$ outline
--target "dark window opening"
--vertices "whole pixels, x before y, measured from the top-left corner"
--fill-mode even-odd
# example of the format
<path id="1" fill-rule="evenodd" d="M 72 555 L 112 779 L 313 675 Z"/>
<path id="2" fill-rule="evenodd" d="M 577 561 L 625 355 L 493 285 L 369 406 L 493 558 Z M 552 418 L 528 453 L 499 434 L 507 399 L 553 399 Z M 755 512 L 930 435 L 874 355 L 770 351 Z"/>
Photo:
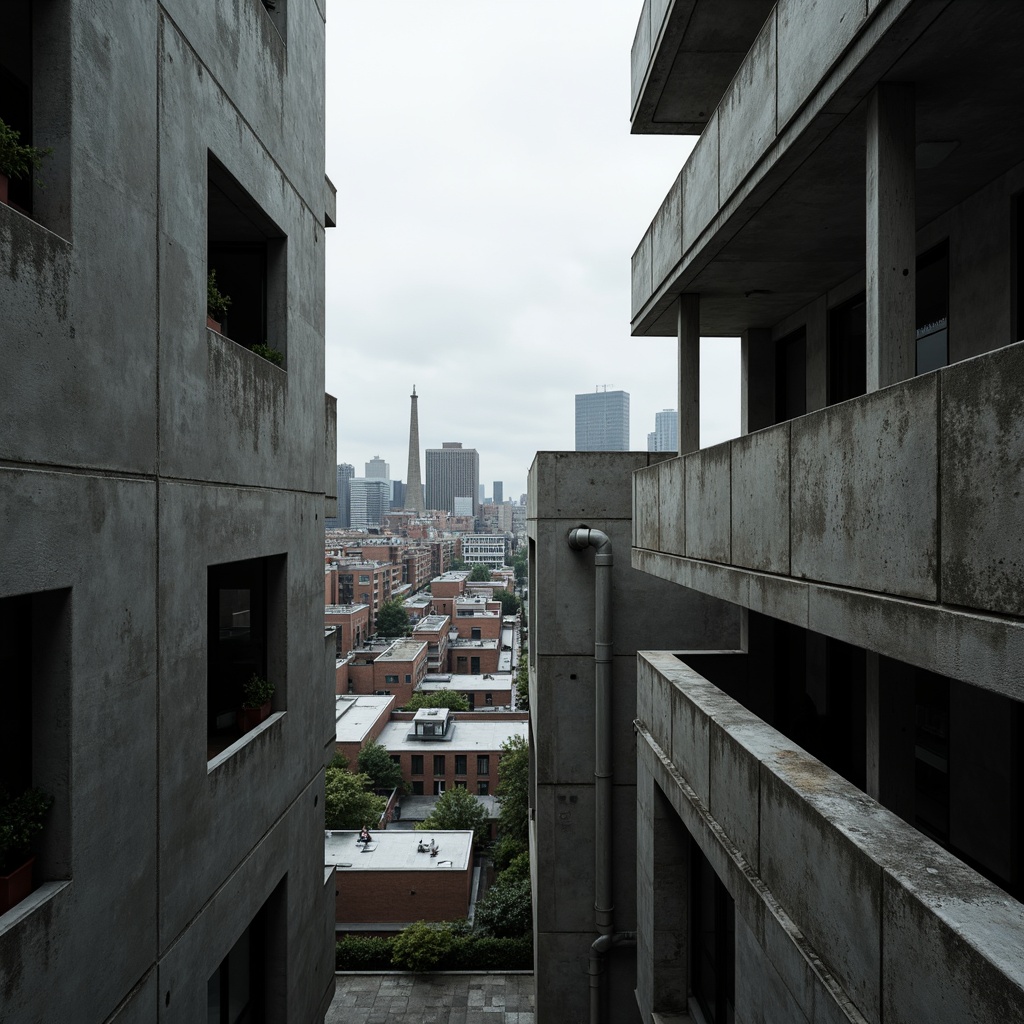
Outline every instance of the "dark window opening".
<path id="1" fill-rule="evenodd" d="M 423 755 L 415 755 L 411 755 L 411 774 L 416 775 L 423 775 L 424 765 Z"/>
<path id="2" fill-rule="evenodd" d="M 478 755 L 477 760 L 477 775 L 489 775 L 489 755 Z"/>
<path id="3" fill-rule="evenodd" d="M 416 796 L 420 796 L 424 795 L 424 785 L 422 781 L 412 781 L 412 795 Z"/>
<path id="4" fill-rule="evenodd" d="M 221 333 L 246 347 L 265 345 L 286 355 L 286 237 L 226 169 L 211 155 L 208 160 L 208 273 L 214 273 L 217 290 L 230 299 L 230 305 L 220 321 Z"/>
<path id="5" fill-rule="evenodd" d="M 470 674 L 476 675 L 480 674 L 480 657 L 471 657 L 470 662 Z"/>
<path id="6" fill-rule="evenodd" d="M 445 773 L 445 755 L 433 755 L 433 774 L 436 776 L 443 776 Z"/>
<path id="7" fill-rule="evenodd" d="M 467 755 L 455 755 L 455 768 L 454 770 L 456 775 L 467 775 Z"/>
<path id="8" fill-rule="evenodd" d="M 0 117 L 7 126 L 19 134 L 18 144 L 29 145 L 34 143 L 32 110 L 33 106 L 32 15 L 32 0 L 13 0 L 4 5 L 3 19 L 5 27 L 0 35 Z M 8 185 L 8 203 L 32 215 L 34 192 L 34 172 L 23 177 L 10 179 Z"/>
<path id="9" fill-rule="evenodd" d="M 866 394 L 866 312 L 865 293 L 860 294 L 828 311 L 827 373 L 828 379 L 828 405 L 834 404 Z"/>
<path id="10" fill-rule="evenodd" d="M 734 902 L 696 842 L 691 839 L 691 894 L 690 905 L 691 983 L 692 994 L 710 1024 L 733 1024 L 735 1012 L 735 917 Z"/>
<path id="11" fill-rule="evenodd" d="M 478 796 L 489 796 L 489 781 L 478 781 L 477 785 L 478 787 Z"/>
<path id="12" fill-rule="evenodd" d="M 471 627 L 471 639 L 477 640 L 481 639 L 481 627 Z"/>
<path id="13" fill-rule="evenodd" d="M 1011 341 L 1024 340 L 1024 193 L 1019 193 L 1013 199 L 1012 208 L 1011 233 L 1012 237 L 1011 252 L 1012 296 L 1011 322 L 1013 328 Z"/>
<path id="14" fill-rule="evenodd" d="M 949 251 L 947 240 L 917 258 L 916 273 L 916 373 L 920 374 L 932 371 L 948 364 Z"/>
<path id="15" fill-rule="evenodd" d="M 70 781 L 68 772 L 71 698 L 71 589 L 61 589 L 0 599 L 0 743 L 0 790 L 17 799 L 30 789 L 39 789 L 54 799 L 46 814 L 43 831 L 32 840 L 28 852 L 36 857 L 32 872 L 34 887 L 43 881 L 70 878 Z"/>
<path id="16" fill-rule="evenodd" d="M 775 351 L 775 422 L 780 423 L 806 414 L 806 328 L 801 328 L 776 342 Z"/>
<path id="17" fill-rule="evenodd" d="M 438 796 L 442 795 L 444 791 L 445 787 L 445 783 L 442 779 L 434 782 L 433 787 L 433 795 Z"/>
<path id="18" fill-rule="evenodd" d="M 272 705 L 276 710 L 284 707 L 285 556 L 276 556 L 210 566 L 208 570 L 208 605 L 207 713 L 208 759 L 220 753 L 238 737 L 244 685 L 255 675 L 267 680 L 275 686 Z"/>

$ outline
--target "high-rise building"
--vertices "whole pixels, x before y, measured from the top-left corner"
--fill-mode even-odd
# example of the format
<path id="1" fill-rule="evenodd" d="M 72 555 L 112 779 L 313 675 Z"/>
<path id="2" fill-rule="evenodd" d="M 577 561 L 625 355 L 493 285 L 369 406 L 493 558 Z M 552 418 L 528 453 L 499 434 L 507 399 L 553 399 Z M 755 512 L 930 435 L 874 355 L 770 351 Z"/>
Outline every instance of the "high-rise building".
<path id="1" fill-rule="evenodd" d="M 631 334 L 672 339 L 680 453 L 537 453 L 530 476 L 530 688 L 537 1024 L 589 1019 L 638 1024 L 654 1021 L 1024 1021 L 1024 564 L 1024 121 L 1020 54 L 1024 5 L 1009 2 L 743 3 L 644 3 L 632 50 L 632 131 L 700 134 L 634 250 Z M 701 337 L 739 336 L 741 437 L 700 448 Z M 579 693 L 594 696 L 582 730 Z"/>
<path id="2" fill-rule="evenodd" d="M 406 486 L 404 482 L 400 481 L 391 481 L 391 494 L 390 505 L 392 510 L 401 510 L 406 508 Z"/>
<path id="3" fill-rule="evenodd" d="M 481 483 L 478 486 L 478 503 L 480 504 L 484 503 L 485 499 L 485 485 Z"/>
<path id="4" fill-rule="evenodd" d="M 411 399 L 407 484 L 405 496 L 406 506 L 409 510 L 422 513 L 425 509 L 420 463 L 420 446 L 418 420 L 418 400 L 414 384 Z"/>
<path id="5" fill-rule="evenodd" d="M 354 467 L 350 464 L 337 464 L 336 472 L 337 515 L 325 518 L 325 529 L 347 528 L 351 525 L 350 514 L 350 482 L 354 475 Z"/>
<path id="6" fill-rule="evenodd" d="M 382 478 L 353 478 L 350 482 L 350 526 L 355 529 L 366 529 L 382 525 L 384 517 L 391 507 L 391 482 Z"/>
<path id="7" fill-rule="evenodd" d="M 575 451 L 629 451 L 629 393 L 621 390 L 613 391 L 599 389 L 592 393 L 576 394 L 575 399 Z"/>
<path id="8" fill-rule="evenodd" d="M 479 508 L 479 455 L 475 449 L 465 449 L 459 442 L 445 442 L 440 449 L 426 449 L 426 498 L 427 508 L 455 512 L 455 497 L 465 497 L 471 499 L 474 516 Z"/>
<path id="9" fill-rule="evenodd" d="M 503 502 L 503 481 L 494 481 L 492 494 L 494 503 L 499 504 Z"/>
<path id="10" fill-rule="evenodd" d="M 648 433 L 648 451 L 657 452 L 678 452 L 678 419 L 677 412 L 671 408 L 656 413 L 655 420 L 655 431 Z"/>
<path id="11" fill-rule="evenodd" d="M 390 480 L 390 468 L 389 464 L 378 456 L 374 456 L 371 460 L 365 463 L 365 478 L 382 479 Z"/>
<path id="12" fill-rule="evenodd" d="M 316 4 L 173 4 L 136 0 L 130 5 L 33 2 L 4 5 L 0 50 L 0 116 L 28 142 L 47 150 L 44 190 L 16 179 L 0 209 L 0 640 L 0 788 L 15 797 L 39 787 L 54 799 L 34 840 L 28 895 L 0 911 L 0 1017 L 5 1021 L 200 1021 L 229 1020 L 322 1021 L 333 991 L 334 883 L 323 875 L 324 748 L 334 735 L 333 637 L 323 643 L 323 523 L 335 510 L 335 404 L 324 391 L 324 227 L 334 222 L 333 191 L 324 177 L 324 20 Z M 266 713 L 242 711 L 254 675 L 275 685 Z M 208 321 L 209 281 L 232 299 L 227 315 Z M 280 367 L 250 349 L 264 339 L 283 355 Z"/>

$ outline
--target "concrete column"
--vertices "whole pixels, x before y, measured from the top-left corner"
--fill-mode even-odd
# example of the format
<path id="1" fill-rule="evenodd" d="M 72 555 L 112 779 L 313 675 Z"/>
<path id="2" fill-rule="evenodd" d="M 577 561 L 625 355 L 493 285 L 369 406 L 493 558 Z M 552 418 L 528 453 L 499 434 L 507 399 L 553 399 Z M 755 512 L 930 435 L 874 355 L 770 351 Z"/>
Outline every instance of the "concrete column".
<path id="1" fill-rule="evenodd" d="M 775 346 L 769 329 L 749 329 L 741 335 L 741 431 L 744 435 L 771 425 L 775 422 Z"/>
<path id="2" fill-rule="evenodd" d="M 678 310 L 678 435 L 679 455 L 699 450 L 700 404 L 699 400 L 700 368 L 699 294 L 684 294 L 679 297 Z"/>
<path id="3" fill-rule="evenodd" d="M 865 706 L 865 744 L 866 788 L 868 795 L 877 800 L 881 800 L 881 718 L 879 684 L 879 656 L 877 652 L 866 651 Z"/>
<path id="4" fill-rule="evenodd" d="M 806 324 L 806 355 L 807 359 L 806 382 L 806 409 L 809 413 L 825 408 L 827 404 L 827 299 L 823 296 L 812 304 Z"/>
<path id="5" fill-rule="evenodd" d="M 881 83 L 869 97 L 866 130 L 866 270 L 867 392 L 871 392 L 914 376 L 915 370 L 916 221 L 915 216 L 915 117 L 913 84 Z"/>

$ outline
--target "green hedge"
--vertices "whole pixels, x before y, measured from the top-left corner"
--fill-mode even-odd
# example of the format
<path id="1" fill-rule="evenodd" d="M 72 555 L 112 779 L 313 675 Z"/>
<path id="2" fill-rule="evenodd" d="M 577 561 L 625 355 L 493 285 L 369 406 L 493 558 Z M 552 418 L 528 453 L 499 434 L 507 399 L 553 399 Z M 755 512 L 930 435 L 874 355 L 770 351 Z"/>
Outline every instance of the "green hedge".
<path id="1" fill-rule="evenodd" d="M 432 956 L 421 945 L 420 954 L 416 960 L 420 970 L 491 970 L 533 970 L 532 937 L 510 938 L 453 935 L 445 924 L 436 927 L 439 936 Z M 372 971 L 395 970 L 394 953 L 395 937 L 369 937 L 348 935 L 336 944 L 336 969 L 340 971 Z"/>

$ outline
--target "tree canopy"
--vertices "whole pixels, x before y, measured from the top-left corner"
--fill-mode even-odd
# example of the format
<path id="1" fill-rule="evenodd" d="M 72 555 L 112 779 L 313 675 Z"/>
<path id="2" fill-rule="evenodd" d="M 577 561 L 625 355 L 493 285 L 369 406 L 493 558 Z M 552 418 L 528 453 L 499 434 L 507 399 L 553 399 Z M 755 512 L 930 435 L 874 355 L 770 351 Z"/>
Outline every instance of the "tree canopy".
<path id="1" fill-rule="evenodd" d="M 489 826 L 487 812 L 483 804 L 465 788 L 457 787 L 444 791 L 438 799 L 433 811 L 426 819 L 415 826 L 419 830 L 458 830 L 473 829 L 474 839 L 477 845 L 485 844 L 489 837 Z"/>
<path id="2" fill-rule="evenodd" d="M 502 615 L 515 615 L 520 611 L 521 603 L 519 597 L 505 589 L 494 591 L 494 598 L 500 601 L 502 606 Z"/>
<path id="3" fill-rule="evenodd" d="M 376 630 L 379 635 L 389 637 L 407 636 L 410 632 L 409 617 L 401 598 L 393 598 L 383 603 L 380 607 L 376 621 Z"/>
<path id="4" fill-rule="evenodd" d="M 485 565 L 481 563 L 477 563 L 472 566 L 468 580 L 470 582 L 490 581 L 491 577 L 490 569 Z"/>
<path id="5" fill-rule="evenodd" d="M 515 857 L 529 850 L 528 800 L 529 774 L 529 747 L 523 736 L 514 736 L 503 742 L 501 755 L 498 765 L 498 785 L 496 793 L 500 800 L 498 839 L 493 854 L 494 863 L 500 870 L 507 866 Z"/>
<path id="6" fill-rule="evenodd" d="M 520 655 L 515 684 L 516 688 L 516 710 L 529 710 L 529 687 L 528 654 L 524 647 Z"/>
<path id="7" fill-rule="evenodd" d="M 400 766 L 392 761 L 385 747 L 375 740 L 371 740 L 360 751 L 358 755 L 358 767 L 360 772 L 370 777 L 374 788 L 390 790 L 402 787 L 404 782 Z"/>
<path id="8" fill-rule="evenodd" d="M 469 700 L 462 694 L 452 689 L 443 689 L 431 692 L 415 692 L 401 710 L 408 711 L 415 711 L 425 708 L 447 708 L 453 711 L 469 711 Z"/>
<path id="9" fill-rule="evenodd" d="M 511 565 L 515 573 L 515 579 L 517 583 L 523 582 L 527 576 L 527 558 L 525 554 L 521 552 L 513 556 L 511 561 Z"/>
<path id="10" fill-rule="evenodd" d="M 325 771 L 325 828 L 334 830 L 357 829 L 365 825 L 375 827 L 386 809 L 386 800 L 368 791 L 373 782 L 367 774 L 353 774 L 333 762 Z"/>

